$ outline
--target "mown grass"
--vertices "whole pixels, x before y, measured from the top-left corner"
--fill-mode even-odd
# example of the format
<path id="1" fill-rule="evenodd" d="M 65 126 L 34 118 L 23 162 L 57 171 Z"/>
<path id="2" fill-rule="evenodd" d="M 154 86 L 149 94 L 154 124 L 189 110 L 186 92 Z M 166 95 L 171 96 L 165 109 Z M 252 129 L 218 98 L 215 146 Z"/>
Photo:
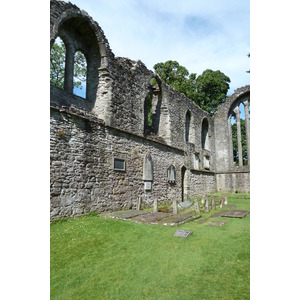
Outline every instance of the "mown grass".
<path id="1" fill-rule="evenodd" d="M 176 227 L 171 227 L 143 224 L 137 224 L 129 221 L 110 219 L 101 219 L 96 214 L 83 217 L 53 222 L 50 227 L 51 231 L 51 260 L 51 299 L 250 299 L 250 214 L 242 219 L 230 219 L 223 227 L 212 227 L 205 224 L 198 224 L 199 219 Z M 236 209 L 249 209 L 250 205 L 249 195 L 239 194 L 231 194 L 228 202 L 236 204 Z M 177 229 L 192 230 L 192 235 L 187 238 L 174 237 L 173 235 Z"/>

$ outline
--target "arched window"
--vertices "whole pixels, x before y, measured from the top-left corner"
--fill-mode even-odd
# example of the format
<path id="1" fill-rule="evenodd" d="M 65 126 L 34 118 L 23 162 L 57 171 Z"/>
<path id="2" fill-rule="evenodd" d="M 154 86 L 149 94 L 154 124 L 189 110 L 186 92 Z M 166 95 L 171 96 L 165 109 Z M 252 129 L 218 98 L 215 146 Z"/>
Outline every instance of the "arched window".
<path id="1" fill-rule="evenodd" d="M 209 141 L 208 130 L 209 128 L 208 121 L 205 117 L 202 122 L 201 136 L 201 140 L 202 148 L 205 149 L 209 150 Z"/>
<path id="2" fill-rule="evenodd" d="M 249 164 L 250 145 L 249 124 L 249 105 L 250 101 L 242 101 L 236 102 L 231 111 L 232 111 L 230 118 L 231 130 L 232 143 L 233 159 L 234 165 L 239 166 L 244 166 Z"/>
<path id="3" fill-rule="evenodd" d="M 73 85 L 73 94 L 74 94 L 83 98 L 86 98 L 86 89 L 87 69 L 87 61 L 84 54 L 80 51 L 75 52 L 74 60 L 74 64 Z"/>
<path id="4" fill-rule="evenodd" d="M 106 49 L 99 49 L 99 38 L 96 34 L 96 25 L 89 19 L 79 13 L 72 15 L 66 16 L 59 25 L 55 37 L 59 36 L 63 42 L 65 47 L 64 58 L 64 78 L 63 87 L 61 86 L 67 93 L 76 95 L 86 99 L 83 105 L 83 107 L 89 110 L 93 109 L 95 104 L 99 81 L 99 71 L 102 59 L 100 58 L 103 56 L 103 66 L 107 66 L 107 60 L 104 61 L 106 54 Z M 51 50 L 52 54 L 57 47 L 52 46 Z M 74 98 L 70 98 L 71 102 Z M 80 105 L 80 101 L 76 104 Z"/>
<path id="5" fill-rule="evenodd" d="M 188 110 L 186 114 L 185 121 L 185 141 L 188 142 L 189 142 L 190 136 L 190 130 L 191 114 L 189 110 Z"/>
<path id="6" fill-rule="evenodd" d="M 51 84 L 62 89 L 64 88 L 65 65 L 66 48 L 64 43 L 60 37 L 57 37 L 51 49 L 50 54 L 50 84 Z"/>

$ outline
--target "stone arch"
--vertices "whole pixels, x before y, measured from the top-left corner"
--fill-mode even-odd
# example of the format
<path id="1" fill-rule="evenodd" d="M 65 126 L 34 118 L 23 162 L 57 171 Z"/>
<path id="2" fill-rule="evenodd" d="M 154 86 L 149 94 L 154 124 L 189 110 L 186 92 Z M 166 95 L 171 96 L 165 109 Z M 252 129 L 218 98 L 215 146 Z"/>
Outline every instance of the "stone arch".
<path id="1" fill-rule="evenodd" d="M 70 94 L 73 94 L 73 90 L 74 56 L 77 51 L 81 51 L 85 56 L 87 63 L 86 86 L 86 99 L 85 101 L 87 109 L 92 110 L 95 105 L 99 81 L 99 72 L 106 70 L 106 74 L 110 55 L 112 58 L 113 56 L 111 50 L 102 30 L 96 22 L 85 12 L 81 10 L 76 6 L 70 3 L 67 3 L 51 0 L 51 20 L 50 43 L 50 49 L 58 36 L 62 39 L 66 47 L 65 83 L 64 90 Z"/>
<path id="2" fill-rule="evenodd" d="M 232 149 L 231 154 L 231 162 L 240 166 L 246 165 L 250 165 L 250 116 L 249 112 L 250 102 L 250 92 L 241 95 L 234 100 L 231 104 L 230 108 L 228 112 L 228 123 L 230 135 L 229 140 L 230 145 Z M 237 146 L 234 145 L 233 141 L 233 137 L 237 138 L 236 139 Z M 234 118 L 234 122 L 232 121 Z"/>
<path id="3" fill-rule="evenodd" d="M 250 85 L 249 85 L 239 88 L 230 96 L 226 100 L 218 109 L 214 117 L 214 131 L 215 141 L 216 159 L 215 163 L 216 165 L 217 171 L 224 171 L 231 170 L 235 169 L 233 158 L 233 154 L 232 133 L 231 119 L 234 114 L 234 109 L 242 102 L 244 103 L 245 107 L 250 105 Z M 247 113 L 248 116 L 246 125 L 248 134 L 247 139 L 247 144 L 248 166 L 244 169 L 248 172 L 250 164 L 250 131 L 249 112 L 245 108 L 245 116 Z"/>

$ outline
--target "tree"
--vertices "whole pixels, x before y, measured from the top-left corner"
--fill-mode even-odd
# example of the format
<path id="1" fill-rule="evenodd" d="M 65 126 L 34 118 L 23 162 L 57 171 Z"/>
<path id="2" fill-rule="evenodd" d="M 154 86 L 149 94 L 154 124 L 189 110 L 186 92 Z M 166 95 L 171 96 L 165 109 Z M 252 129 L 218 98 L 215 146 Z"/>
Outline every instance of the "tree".
<path id="1" fill-rule="evenodd" d="M 54 43 L 50 52 L 50 84 L 51 84 L 60 88 L 64 87 L 65 60 L 66 51 L 65 46 L 62 40 L 59 37 Z M 73 86 L 82 90 L 83 84 L 86 80 L 87 69 L 87 65 L 86 60 L 84 54 L 80 51 L 76 51 L 74 59 L 74 69 Z"/>
<path id="2" fill-rule="evenodd" d="M 212 116 L 216 111 L 218 106 L 225 101 L 227 93 L 229 89 L 230 78 L 220 71 L 214 71 L 209 69 L 205 70 L 198 78 L 196 73 L 189 74 L 188 70 L 176 61 L 168 61 L 164 63 L 158 63 L 154 65 L 154 69 L 164 81 L 166 83 L 173 87 L 179 92 L 183 93 L 190 99 L 200 106 L 203 110 L 207 111 Z"/>
<path id="3" fill-rule="evenodd" d="M 219 105 L 225 102 L 227 94 L 229 88 L 230 78 L 223 73 L 218 70 L 214 71 L 209 69 L 207 69 L 197 78 L 196 83 L 199 96 L 198 101 L 198 105 L 203 109 L 209 113 L 210 115 L 214 115 Z"/>

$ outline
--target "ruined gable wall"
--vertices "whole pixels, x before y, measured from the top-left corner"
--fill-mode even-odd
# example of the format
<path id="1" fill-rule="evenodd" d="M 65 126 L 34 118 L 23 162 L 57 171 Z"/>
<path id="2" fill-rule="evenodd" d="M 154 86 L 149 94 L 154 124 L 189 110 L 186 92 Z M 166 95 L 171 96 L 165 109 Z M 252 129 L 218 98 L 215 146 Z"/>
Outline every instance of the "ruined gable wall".
<path id="1" fill-rule="evenodd" d="M 250 167 L 246 166 L 238 167 L 233 164 L 232 144 L 230 124 L 230 110 L 238 103 L 246 99 L 250 99 L 250 86 L 245 86 L 236 90 L 233 95 L 227 98 L 226 102 L 219 107 L 214 117 L 215 135 L 215 146 L 217 150 L 215 158 L 216 159 L 217 187 L 218 191 L 225 191 L 232 192 L 236 191 L 243 192 L 250 192 Z"/>

